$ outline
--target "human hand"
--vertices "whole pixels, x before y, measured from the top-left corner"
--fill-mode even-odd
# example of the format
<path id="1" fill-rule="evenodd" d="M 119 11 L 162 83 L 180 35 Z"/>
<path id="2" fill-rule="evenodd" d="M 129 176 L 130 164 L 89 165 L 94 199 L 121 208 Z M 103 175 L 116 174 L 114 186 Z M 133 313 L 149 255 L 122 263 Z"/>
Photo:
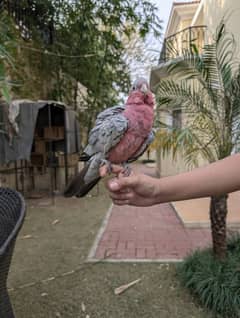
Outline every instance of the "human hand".
<path id="1" fill-rule="evenodd" d="M 143 174 L 137 174 L 133 172 L 128 177 L 124 176 L 124 171 L 123 167 L 116 165 L 112 165 L 112 173 L 117 176 L 107 181 L 106 186 L 109 192 L 114 204 L 119 205 L 147 206 L 150 206 L 157 203 L 156 201 L 157 183 L 157 179 L 148 176 Z M 100 171 L 100 175 L 103 177 L 107 175 L 107 166 L 101 166 Z"/>

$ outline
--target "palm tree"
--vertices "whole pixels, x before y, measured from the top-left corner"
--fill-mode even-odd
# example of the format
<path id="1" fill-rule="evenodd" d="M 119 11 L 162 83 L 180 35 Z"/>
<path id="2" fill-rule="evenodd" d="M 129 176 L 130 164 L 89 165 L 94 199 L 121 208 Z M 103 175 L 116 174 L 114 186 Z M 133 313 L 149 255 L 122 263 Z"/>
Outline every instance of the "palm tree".
<path id="1" fill-rule="evenodd" d="M 186 114 L 186 123 L 183 128 L 178 129 L 170 128 L 164 130 L 160 129 L 156 140 L 157 148 L 162 149 L 164 153 L 171 151 L 174 158 L 179 149 L 188 164 L 197 165 L 201 157 L 210 163 L 216 161 L 232 154 L 238 148 L 240 136 L 240 66 L 234 57 L 235 47 L 234 37 L 227 31 L 223 20 L 217 29 L 215 38 L 212 43 L 205 46 L 200 54 L 196 47 L 192 44 L 189 51 L 184 53 L 182 57 L 171 61 L 168 67 L 168 77 L 160 81 L 156 94 L 159 109 L 166 109 L 171 110 L 181 109 L 183 114 Z M 216 197 L 211 197 L 210 206 L 210 216 L 212 233 L 213 249 L 215 256 L 223 260 L 226 256 L 226 227 L 227 205 L 227 194 Z"/>

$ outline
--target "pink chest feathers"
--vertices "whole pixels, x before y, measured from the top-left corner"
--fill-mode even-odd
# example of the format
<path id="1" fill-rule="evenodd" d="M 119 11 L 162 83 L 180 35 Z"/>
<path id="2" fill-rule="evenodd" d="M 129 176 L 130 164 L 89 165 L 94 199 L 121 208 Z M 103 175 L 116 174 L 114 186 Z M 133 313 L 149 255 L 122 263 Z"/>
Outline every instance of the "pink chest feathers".
<path id="1" fill-rule="evenodd" d="M 114 163 L 122 163 L 133 157 L 138 151 L 148 136 L 152 128 L 153 122 L 153 109 L 147 105 L 139 105 L 135 106 L 131 105 L 127 106 L 123 114 L 128 120 L 128 128 L 121 140 L 108 154 L 108 160 Z"/>

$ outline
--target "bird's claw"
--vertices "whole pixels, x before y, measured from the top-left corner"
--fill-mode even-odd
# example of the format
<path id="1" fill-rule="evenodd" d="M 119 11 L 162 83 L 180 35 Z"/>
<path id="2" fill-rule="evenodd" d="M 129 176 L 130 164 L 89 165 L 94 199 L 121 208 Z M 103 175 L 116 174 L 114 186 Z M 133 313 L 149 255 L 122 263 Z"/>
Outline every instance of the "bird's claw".
<path id="1" fill-rule="evenodd" d="M 132 171 L 131 167 L 129 165 L 125 164 L 123 164 L 124 171 L 123 172 L 124 177 L 127 177 L 131 175 Z"/>
<path id="2" fill-rule="evenodd" d="M 105 166 L 106 166 L 107 173 L 110 174 L 113 172 L 113 168 L 112 167 L 111 162 L 105 159 L 101 159 L 100 162 L 100 167 Z M 122 176 L 127 177 L 131 175 L 132 171 L 131 167 L 128 164 L 124 163 L 123 165 L 122 163 L 123 171 L 121 172 Z"/>
<path id="3" fill-rule="evenodd" d="M 107 159 L 102 159 L 100 163 L 100 167 L 106 165 L 107 169 L 107 173 L 110 174 L 112 173 L 112 167 L 110 161 L 106 160 Z"/>

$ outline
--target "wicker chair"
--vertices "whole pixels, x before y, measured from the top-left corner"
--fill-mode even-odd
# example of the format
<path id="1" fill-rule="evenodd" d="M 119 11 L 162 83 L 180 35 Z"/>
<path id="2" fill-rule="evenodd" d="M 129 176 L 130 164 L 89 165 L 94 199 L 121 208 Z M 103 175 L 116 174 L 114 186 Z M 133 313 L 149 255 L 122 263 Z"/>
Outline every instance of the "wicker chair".
<path id="1" fill-rule="evenodd" d="M 11 304 L 7 289 L 7 279 L 10 265 L 15 243 L 16 238 L 23 222 L 25 214 L 25 203 L 21 195 L 17 192 L 11 189 L 7 188 L 0 188 L 0 318 L 14 318 L 14 315 Z"/>

